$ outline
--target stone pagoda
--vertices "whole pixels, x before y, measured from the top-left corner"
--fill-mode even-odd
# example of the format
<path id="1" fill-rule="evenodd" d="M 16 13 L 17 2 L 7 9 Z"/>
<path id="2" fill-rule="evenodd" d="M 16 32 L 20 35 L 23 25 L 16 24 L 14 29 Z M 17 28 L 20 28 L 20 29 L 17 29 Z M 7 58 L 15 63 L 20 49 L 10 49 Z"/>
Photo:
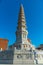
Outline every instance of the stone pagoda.
<path id="1" fill-rule="evenodd" d="M 25 65 L 24 64 L 28 65 L 26 64 L 34 64 L 34 62 L 36 62 L 34 58 L 34 52 L 32 51 L 35 51 L 35 48 L 31 43 L 30 39 L 27 38 L 28 34 L 26 23 L 24 11 L 23 5 L 21 5 L 20 8 L 19 16 L 18 20 L 18 24 L 16 32 L 16 40 L 14 50 L 14 58 L 13 63 L 17 65 L 21 64 Z"/>

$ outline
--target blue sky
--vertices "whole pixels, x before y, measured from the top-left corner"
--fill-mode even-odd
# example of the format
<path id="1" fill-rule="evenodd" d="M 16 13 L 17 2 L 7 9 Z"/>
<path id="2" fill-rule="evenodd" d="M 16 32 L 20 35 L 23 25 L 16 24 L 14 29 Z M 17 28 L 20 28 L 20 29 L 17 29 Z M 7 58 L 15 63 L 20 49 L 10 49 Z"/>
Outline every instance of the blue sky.
<path id="1" fill-rule="evenodd" d="M 30 38 L 32 43 L 33 44 L 37 47 L 39 44 L 43 44 L 43 0 L 0 0 L 0 38 L 5 38 L 9 40 L 9 43 L 8 44 L 10 45 L 14 43 L 16 39 L 16 35 L 15 34 L 18 20 L 18 16 L 21 2 L 23 4 L 25 13 L 26 21 L 28 27 L 29 35 L 28 33 L 28 38 Z"/>

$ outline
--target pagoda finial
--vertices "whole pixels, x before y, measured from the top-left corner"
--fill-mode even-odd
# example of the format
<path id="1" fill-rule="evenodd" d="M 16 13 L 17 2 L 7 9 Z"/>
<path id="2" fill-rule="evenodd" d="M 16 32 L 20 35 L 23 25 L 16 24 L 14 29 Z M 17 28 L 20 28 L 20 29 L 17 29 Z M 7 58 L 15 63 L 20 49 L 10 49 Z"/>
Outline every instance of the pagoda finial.
<path id="1" fill-rule="evenodd" d="M 20 8 L 19 16 L 18 20 L 20 20 L 24 19 L 25 22 L 25 17 L 23 5 L 21 3 Z"/>
<path id="2" fill-rule="evenodd" d="M 20 9 L 20 13 L 24 13 L 24 9 L 22 4 L 21 3 Z"/>
<path id="3" fill-rule="evenodd" d="M 23 4 L 21 4 L 21 8 L 23 8 Z"/>

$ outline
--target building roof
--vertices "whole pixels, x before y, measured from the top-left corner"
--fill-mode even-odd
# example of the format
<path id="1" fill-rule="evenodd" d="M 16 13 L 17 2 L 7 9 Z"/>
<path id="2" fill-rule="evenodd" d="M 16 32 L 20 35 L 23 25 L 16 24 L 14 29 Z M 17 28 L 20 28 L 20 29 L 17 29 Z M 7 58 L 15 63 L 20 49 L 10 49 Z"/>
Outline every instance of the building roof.
<path id="1" fill-rule="evenodd" d="M 0 38 L 0 42 L 1 40 L 6 41 L 10 41 L 8 39 Z"/>
<path id="2" fill-rule="evenodd" d="M 41 45 L 35 49 L 42 50 L 43 50 L 43 44 L 39 44 Z"/>

